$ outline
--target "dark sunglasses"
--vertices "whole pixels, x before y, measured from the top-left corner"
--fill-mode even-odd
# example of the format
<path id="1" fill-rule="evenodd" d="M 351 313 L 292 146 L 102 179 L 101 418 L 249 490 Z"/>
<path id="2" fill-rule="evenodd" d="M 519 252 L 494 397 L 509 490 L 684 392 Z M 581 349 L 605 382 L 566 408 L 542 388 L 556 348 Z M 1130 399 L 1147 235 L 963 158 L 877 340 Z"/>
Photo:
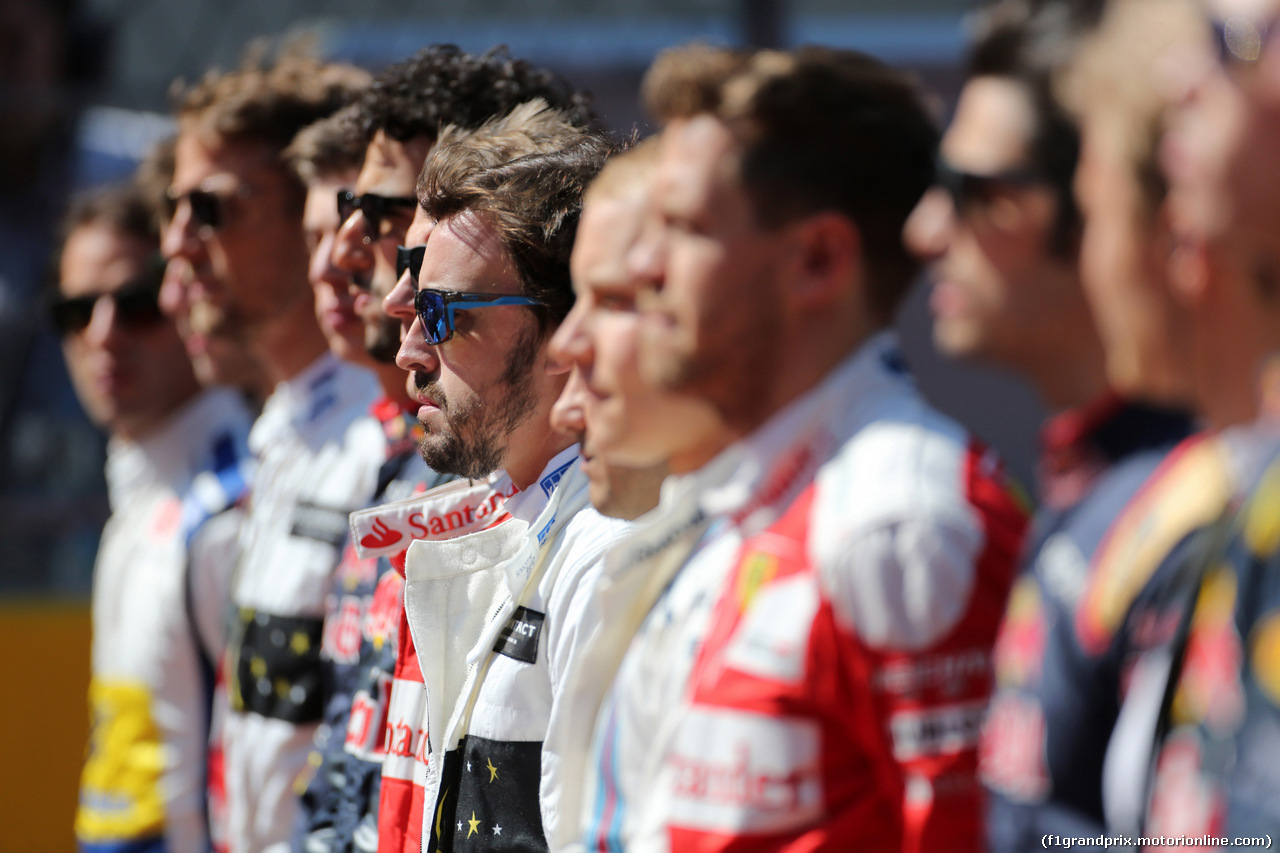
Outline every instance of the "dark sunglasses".
<path id="1" fill-rule="evenodd" d="M 936 160 L 934 184 L 947 192 L 957 213 L 963 213 L 976 208 L 989 201 L 1001 190 L 1010 187 L 1026 187 L 1049 183 L 1048 179 L 1038 170 L 1030 168 L 1010 169 L 988 174 L 979 174 L 956 169 L 940 157 Z"/>
<path id="2" fill-rule="evenodd" d="M 396 281 L 402 278 L 406 270 L 410 273 L 414 288 L 418 287 L 420 271 L 425 253 L 425 244 L 412 247 L 397 246 L 396 271 Z"/>
<path id="3" fill-rule="evenodd" d="M 417 199 L 412 197 L 393 197 L 367 193 L 359 195 L 347 190 L 340 190 L 337 194 L 337 207 L 340 221 L 344 223 L 358 210 L 364 214 L 366 223 L 363 243 L 369 244 L 380 237 L 382 221 L 393 213 L 396 208 L 411 210 L 417 207 Z"/>
<path id="4" fill-rule="evenodd" d="M 172 222 L 180 203 L 185 199 L 190 206 L 192 219 L 200 226 L 215 230 L 223 226 L 227 220 L 227 209 L 232 197 L 243 197 L 252 193 L 248 185 L 242 185 L 231 193 L 219 193 L 214 191 L 196 188 L 183 193 L 175 193 L 171 190 L 165 195 L 165 212 L 167 221 Z"/>
<path id="5" fill-rule="evenodd" d="M 469 292 L 444 291 L 426 288 L 415 290 L 414 307 L 422 325 L 424 338 L 428 344 L 439 345 L 449 340 L 455 332 L 455 311 L 507 305 L 544 305 L 541 301 L 528 297 L 513 295 L 497 295 Z"/>
<path id="6" fill-rule="evenodd" d="M 50 312 L 54 325 L 61 335 L 80 333 L 90 324 L 99 298 L 109 298 L 115 303 L 114 321 L 127 331 L 140 331 L 151 327 L 163 319 L 158 303 L 164 268 L 163 260 L 153 260 L 147 271 L 131 280 L 114 292 L 55 299 L 50 303 Z"/>

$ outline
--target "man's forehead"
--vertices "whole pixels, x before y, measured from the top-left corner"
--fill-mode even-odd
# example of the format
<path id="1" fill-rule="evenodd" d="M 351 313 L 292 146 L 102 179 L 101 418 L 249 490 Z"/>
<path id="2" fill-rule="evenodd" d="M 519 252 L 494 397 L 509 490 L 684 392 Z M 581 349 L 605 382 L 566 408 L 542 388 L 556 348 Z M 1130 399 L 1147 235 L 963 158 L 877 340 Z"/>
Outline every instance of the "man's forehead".
<path id="1" fill-rule="evenodd" d="M 424 256 L 420 280 L 421 286 L 445 290 L 507 292 L 518 288 L 518 281 L 496 228 L 483 218 L 469 211 L 449 217 L 438 223 L 431 233 Z"/>
<path id="2" fill-rule="evenodd" d="M 148 258 L 154 249 L 139 239 L 100 225 L 89 225 L 76 229 L 68 238 L 62 259 L 60 290 L 66 297 L 113 292 L 138 275 L 145 267 Z"/>
<path id="3" fill-rule="evenodd" d="M 406 232 L 405 245 L 411 247 L 426 244 L 437 222 L 420 207 L 415 208 L 414 217 Z"/>
<path id="4" fill-rule="evenodd" d="M 430 137 L 420 136 L 402 142 L 387 135 L 384 130 L 378 130 L 370 141 L 366 149 L 364 160 L 356 185 L 356 191 L 361 194 L 370 192 L 388 196 L 411 196 L 415 192 L 418 176 L 434 141 Z"/>
<path id="5" fill-rule="evenodd" d="M 648 195 L 642 187 L 631 193 L 594 198 L 584 206 L 577 233 L 571 263 L 575 288 L 580 290 L 598 287 L 610 287 L 634 284 L 627 272 L 626 256 L 638 240 L 648 208 Z"/>
<path id="6" fill-rule="evenodd" d="M 1028 92 L 1024 85 L 1010 78 L 991 76 L 980 76 L 969 80 L 962 89 L 953 119 L 942 141 L 942 153 L 949 164 L 958 169 L 981 174 L 989 174 L 1025 165 L 1034 126 L 1033 106 Z"/>
<path id="7" fill-rule="evenodd" d="M 666 201 L 694 202 L 713 194 L 717 188 L 735 186 L 741 147 L 724 123 L 708 114 L 674 121 L 662 133 L 661 152 L 654 189 Z"/>

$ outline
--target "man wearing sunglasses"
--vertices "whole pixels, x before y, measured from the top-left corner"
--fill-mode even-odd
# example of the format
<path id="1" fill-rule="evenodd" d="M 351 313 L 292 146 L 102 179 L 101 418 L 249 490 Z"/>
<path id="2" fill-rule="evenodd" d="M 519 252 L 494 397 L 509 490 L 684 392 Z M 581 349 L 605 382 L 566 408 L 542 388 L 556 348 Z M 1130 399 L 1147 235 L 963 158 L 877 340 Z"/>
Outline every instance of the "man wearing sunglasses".
<path id="1" fill-rule="evenodd" d="M 206 334 L 233 339 L 253 352 L 274 388 L 249 440 L 259 464 L 242 529 L 232 597 L 235 612 L 224 667 L 231 707 L 221 737 L 223 776 L 210 779 L 214 805 L 225 796 L 225 843 L 231 853 L 286 849 L 298 808 L 292 785 L 304 765 L 325 703 L 325 679 L 320 654 L 325 603 L 345 539 L 347 513 L 365 505 L 374 491 L 386 448 L 381 426 L 368 412 L 379 391 L 373 374 L 334 357 L 316 320 L 302 223 L 306 193 L 281 154 L 303 127 L 332 113 L 369 80 L 363 71 L 291 54 L 268 66 L 250 65 L 227 74 L 211 73 L 183 93 L 178 105 L 178 137 L 170 198 L 173 218 L 165 235 L 165 253 L 190 265 L 192 298 L 204 309 L 192 315 Z"/>
<path id="2" fill-rule="evenodd" d="M 1185 416 L 1125 400 L 1110 390 L 1103 347 L 1080 278 L 1081 221 L 1071 192 L 1080 134 L 1051 91 L 1053 73 L 1088 24 L 1079 4 L 997 0 L 978 12 L 966 81 L 940 149 L 937 185 L 923 197 L 904 229 L 908 245 L 930 264 L 935 341 L 946 354 L 1010 369 L 1028 379 L 1054 416 L 1042 427 L 1038 490 L 1041 507 L 996 652 L 997 690 L 984 736 L 980 773 L 989 790 L 987 834 L 992 851 L 1022 851 L 1038 845 L 1044 834 L 1094 836 L 1104 832 L 1101 782 L 1103 751 L 1090 745 L 1106 740 L 1115 721 L 1117 685 L 1108 679 L 1123 643 L 1101 648 L 1072 634 L 1090 561 L 1111 522 L 1191 424 Z"/>
<path id="3" fill-rule="evenodd" d="M 1280 572 L 1274 529 L 1280 469 L 1273 423 L 1280 316 L 1274 289 L 1280 262 L 1280 210 L 1273 196 L 1280 174 L 1270 154 L 1280 142 L 1274 23 L 1280 4 L 1247 2 L 1161 3 L 1120 0 L 1110 5 L 1100 33 L 1062 87 L 1083 121 L 1084 145 L 1078 189 L 1087 219 L 1100 221 L 1098 242 L 1113 248 L 1104 258 L 1144 258 L 1143 232 L 1106 230 L 1108 222 L 1135 221 L 1133 198 L 1143 200 L 1153 172 L 1169 182 L 1158 223 L 1173 234 L 1153 228 L 1163 275 L 1151 277 L 1171 307 L 1160 327 L 1184 353 L 1189 399 L 1213 431 L 1193 439 L 1144 487 L 1143 494 L 1116 522 L 1108 547 L 1120 579 L 1150 576 L 1165 583 L 1146 591 L 1141 623 L 1167 626 L 1157 647 L 1130 661 L 1120 718 L 1107 753 L 1105 804 L 1113 828 L 1150 835 L 1264 836 L 1280 830 L 1276 796 L 1280 712 L 1275 645 Z M 1089 289 L 1096 310 L 1120 328 L 1140 329 L 1153 323 L 1138 308 L 1113 262 Z M 1103 582 L 1085 592 L 1098 599 L 1100 616 L 1118 584 Z M 1135 83 L 1117 88 L 1112 80 L 1131 78 Z M 1101 618 L 1088 627 L 1108 627 Z"/>
<path id="4" fill-rule="evenodd" d="M 223 456 L 242 454 L 251 419 L 237 393 L 224 389 L 201 391 L 173 324 L 160 313 L 157 302 L 163 268 L 154 213 L 137 187 L 106 188 L 77 201 L 68 217 L 52 314 L 77 394 L 92 419 L 110 433 L 107 472 L 113 514 L 104 531 L 94 572 L 92 678 L 89 696 L 93 727 L 82 780 L 75 835 L 82 846 L 97 850 L 139 849 L 152 844 L 174 851 L 205 851 L 209 837 L 204 814 L 204 757 L 211 698 L 201 663 L 219 654 L 230 566 L 213 567 L 215 572 L 189 572 L 183 502 L 200 478 L 209 478 Z"/>
<path id="5" fill-rule="evenodd" d="M 568 698 L 559 680 L 592 631 L 587 598 L 601 552 L 626 529 L 591 510 L 574 438 L 554 430 L 550 414 L 569 370 L 547 354 L 549 338 L 572 304 L 568 262 L 583 190 L 602 164 L 609 145 L 601 135 L 575 127 L 574 116 L 537 100 L 474 131 L 448 128 L 428 158 L 421 181 L 421 210 L 407 234 L 425 248 L 403 253 L 404 274 L 386 301 L 387 312 L 401 321 L 405 336 L 397 360 L 409 372 L 419 419 L 427 429 L 421 450 L 430 467 L 474 480 L 495 477 L 505 500 L 503 517 L 468 538 L 443 530 L 410 546 L 405 563 L 405 608 L 419 668 L 417 716 L 412 718 L 410 678 L 396 680 L 388 726 L 421 732 L 421 743 L 412 754 L 389 756 L 384 770 L 381 850 L 458 849 L 469 839 L 489 850 L 537 850 L 560 846 L 577 819 L 561 810 L 560 788 L 577 783 L 561 775 L 561 755 L 545 738 Z M 411 808 L 398 810 L 389 797 L 393 778 L 411 776 L 415 782 Z M 464 682 L 449 675 L 467 668 L 464 659 L 481 661 Z"/>
<path id="6" fill-rule="evenodd" d="M 380 730 L 374 744 L 367 736 L 353 741 L 348 736 L 354 703 L 356 726 L 367 728 L 385 712 L 385 692 L 378 686 L 393 674 L 402 581 L 385 558 L 362 558 L 355 542 L 348 541 L 332 577 L 332 590 L 327 600 L 320 654 L 329 688 L 323 718 L 305 774 L 298 783 L 303 789 L 300 816 L 292 844 L 297 851 L 320 845 L 333 850 L 354 849 L 357 834 L 367 846 L 376 832 L 383 745 Z M 452 479 L 428 470 L 417 452 L 422 428 L 411 414 L 404 370 L 366 350 L 366 326 L 356 308 L 352 275 L 334 264 L 334 240 L 345 218 L 334 199 L 354 187 L 365 151 L 365 139 L 355 120 L 357 105 L 351 105 L 301 131 L 284 155 L 307 189 L 302 223 L 311 257 L 309 277 L 315 294 L 315 315 L 334 355 L 376 373 L 383 397 L 371 408 L 382 433 L 369 439 L 381 445 L 375 490 L 366 502 L 376 504 L 399 500 Z"/>
<path id="7" fill-rule="evenodd" d="M 386 68 L 359 98 L 351 119 L 368 144 L 354 189 L 338 193 L 339 215 L 344 224 L 335 242 L 333 263 L 350 274 L 358 313 L 365 319 L 365 346 L 374 358 L 391 366 L 400 344 L 400 325 L 383 314 L 382 301 L 396 283 L 396 247 L 402 243 L 416 206 L 416 184 L 423 165 L 442 127 L 449 125 L 472 130 L 488 119 L 502 116 L 521 103 L 540 97 L 554 108 L 570 110 L 575 122 L 584 126 L 595 118 L 584 96 L 552 73 L 512 58 L 501 48 L 479 55 L 467 54 L 450 45 L 435 45 L 419 51 L 413 58 Z"/>

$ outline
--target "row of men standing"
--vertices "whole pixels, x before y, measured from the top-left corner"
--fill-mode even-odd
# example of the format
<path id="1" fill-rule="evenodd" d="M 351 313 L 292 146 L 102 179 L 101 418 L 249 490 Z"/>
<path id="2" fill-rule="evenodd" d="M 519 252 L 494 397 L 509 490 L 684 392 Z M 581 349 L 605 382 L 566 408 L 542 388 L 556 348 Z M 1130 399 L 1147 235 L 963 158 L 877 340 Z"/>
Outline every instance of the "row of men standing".
<path id="1" fill-rule="evenodd" d="M 1141 327 L 1104 341 L 1080 290 L 1081 225 L 1071 191 L 1078 134 L 1047 88 L 1063 51 L 1030 49 L 1080 4 L 999 1 L 985 15 L 966 89 L 939 159 L 924 100 L 904 77 L 859 54 L 813 49 L 753 55 L 694 47 L 659 59 L 644 94 L 664 134 L 621 155 L 594 129 L 587 102 L 561 81 L 509 58 L 433 47 L 376 77 L 298 57 L 206 79 L 183 95 L 171 170 L 162 165 L 164 284 L 149 261 L 147 205 L 125 218 L 104 195 L 71 217 L 55 311 L 81 396 L 111 430 L 112 516 L 95 578 L 94 729 L 77 830 L 87 849 L 203 849 L 258 850 L 574 849 L 982 848 L 1029 849 L 1050 833 L 1069 837 L 1102 831 L 1105 745 L 1142 654 L 1185 642 L 1200 553 L 1179 562 L 1158 546 L 1201 541 L 1182 528 L 1152 537 L 1141 500 L 1095 560 L 1104 532 L 1190 423 L 1184 414 L 1118 398 L 1213 408 L 1124 368 Z M 990 660 L 1025 520 L 991 455 L 913 390 L 888 326 L 918 267 L 911 249 L 937 265 L 936 332 L 942 349 L 1023 369 L 1064 416 L 1049 425 L 1043 512 L 996 651 L 1003 686 L 977 747 L 993 686 Z M 1223 484 L 1188 521 L 1210 526 L 1233 487 Z M 180 345 L 202 380 L 238 384 L 244 392 L 199 391 Z M 245 403 L 272 389 L 252 426 Z"/>

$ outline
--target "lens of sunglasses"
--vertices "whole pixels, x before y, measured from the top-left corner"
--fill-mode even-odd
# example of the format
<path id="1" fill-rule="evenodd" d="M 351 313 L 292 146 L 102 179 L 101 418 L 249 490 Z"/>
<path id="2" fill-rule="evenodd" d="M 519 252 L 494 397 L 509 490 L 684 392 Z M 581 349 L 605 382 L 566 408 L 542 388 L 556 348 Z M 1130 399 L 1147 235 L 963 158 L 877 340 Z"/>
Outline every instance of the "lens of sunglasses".
<path id="1" fill-rule="evenodd" d="M 402 278 L 406 270 L 410 273 L 415 289 L 418 285 L 420 272 L 426 248 L 425 244 L 413 247 L 398 246 L 396 266 L 397 281 Z"/>
<path id="2" fill-rule="evenodd" d="M 451 336 L 448 320 L 448 309 L 443 297 L 439 294 L 428 290 L 420 290 L 415 293 L 415 308 L 422 325 L 425 338 L 428 344 L 437 345 L 443 343 Z"/>
<path id="3" fill-rule="evenodd" d="M 160 321 L 163 316 L 158 304 L 159 287 L 155 281 L 149 280 L 141 283 L 131 283 L 113 294 L 91 295 L 59 300 L 53 303 L 51 311 L 55 326 L 61 335 L 79 333 L 89 326 L 99 298 L 111 298 L 115 304 L 115 321 L 124 329 L 134 331 L 145 329 Z"/>
<path id="4" fill-rule="evenodd" d="M 340 221 L 344 223 L 354 214 L 358 206 L 357 199 L 354 193 L 348 190 L 339 190 L 337 193 L 337 208 Z"/>
<path id="5" fill-rule="evenodd" d="M 201 225 L 214 229 L 219 228 L 223 223 L 223 203 L 221 198 L 212 192 L 200 190 L 192 190 L 188 195 L 193 219 Z"/>

